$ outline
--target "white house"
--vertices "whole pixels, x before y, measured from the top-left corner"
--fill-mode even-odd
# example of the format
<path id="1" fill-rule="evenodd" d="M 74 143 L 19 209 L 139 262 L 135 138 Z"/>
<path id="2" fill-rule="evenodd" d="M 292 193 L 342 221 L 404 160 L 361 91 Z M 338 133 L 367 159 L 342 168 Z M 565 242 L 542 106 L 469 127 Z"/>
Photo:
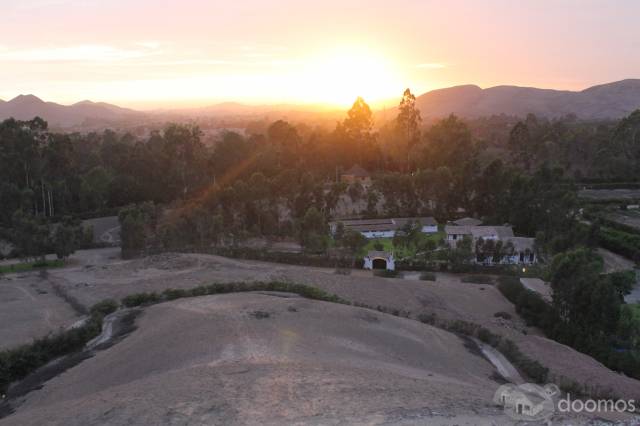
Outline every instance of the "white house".
<path id="1" fill-rule="evenodd" d="M 534 245 L 535 241 L 533 238 L 521 237 L 515 237 L 511 226 L 477 226 L 467 225 L 463 226 L 451 225 L 445 225 L 446 240 L 450 246 L 454 248 L 466 237 L 470 239 L 472 244 L 472 249 L 476 254 L 475 262 L 486 264 L 530 264 L 537 263 L 537 258 Z M 490 256 L 481 256 L 481 253 L 476 253 L 476 248 L 479 242 L 485 242 L 488 241 L 501 241 L 504 247 L 513 248 L 513 251 L 509 250 L 510 253 L 505 255 L 500 259 L 494 259 Z"/>
<path id="2" fill-rule="evenodd" d="M 330 222 L 330 227 L 331 233 L 335 235 L 339 223 L 342 223 L 345 231 L 350 229 L 362 233 L 367 239 L 382 238 L 391 238 L 408 223 L 418 223 L 421 227 L 421 232 L 426 233 L 434 233 L 438 232 L 438 227 L 437 223 L 433 217 L 414 217 L 410 218 L 398 218 L 376 219 L 355 219 Z"/>

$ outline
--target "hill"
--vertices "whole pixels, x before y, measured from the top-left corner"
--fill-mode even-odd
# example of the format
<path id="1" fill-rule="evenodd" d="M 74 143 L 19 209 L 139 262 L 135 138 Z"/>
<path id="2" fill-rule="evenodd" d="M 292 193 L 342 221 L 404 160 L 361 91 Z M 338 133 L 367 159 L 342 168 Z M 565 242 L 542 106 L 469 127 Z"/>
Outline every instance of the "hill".
<path id="1" fill-rule="evenodd" d="M 71 105 L 63 105 L 52 102 L 46 102 L 33 95 L 20 95 L 8 101 L 0 103 L 0 120 L 12 117 L 19 120 L 29 120 L 37 116 L 41 117 L 49 123 L 50 127 L 59 128 L 66 128 L 90 124 L 94 126 L 100 123 L 107 125 L 114 122 L 142 117 L 144 113 L 101 102 L 97 103 L 85 100 Z"/>
<path id="2" fill-rule="evenodd" d="M 0 424 L 40 425 L 45 424 L 85 425 L 166 424 L 218 424 L 235 425 L 258 424 L 407 424 L 419 419 L 435 424 L 455 418 L 457 424 L 503 423 L 508 420 L 490 401 L 499 384 L 491 380 L 495 368 L 481 356 L 466 347 L 465 341 L 453 334 L 413 321 L 363 309 L 278 294 L 245 293 L 179 300 L 147 308 L 138 321 L 138 329 L 122 341 L 51 380 L 41 389 L 28 394 L 14 414 L 1 420 Z"/>
<path id="3" fill-rule="evenodd" d="M 483 89 L 474 85 L 465 85 L 431 91 L 417 97 L 417 105 L 425 118 L 443 117 L 452 113 L 469 118 L 502 114 L 524 116 L 530 113 L 546 117 L 558 117 L 572 113 L 583 119 L 603 119 L 624 117 L 640 107 L 640 79 L 630 79 L 591 87 L 581 91 L 566 91 L 513 86 L 499 86 Z"/>

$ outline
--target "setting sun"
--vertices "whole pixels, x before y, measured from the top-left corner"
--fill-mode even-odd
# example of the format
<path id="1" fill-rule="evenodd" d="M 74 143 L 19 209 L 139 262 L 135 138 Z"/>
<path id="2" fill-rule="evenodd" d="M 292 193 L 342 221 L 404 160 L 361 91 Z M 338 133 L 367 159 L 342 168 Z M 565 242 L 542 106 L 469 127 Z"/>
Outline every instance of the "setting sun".
<path id="1" fill-rule="evenodd" d="M 308 97 L 316 102 L 344 107 L 350 105 L 357 96 L 361 96 L 373 104 L 392 98 L 396 98 L 402 93 L 403 83 L 391 60 L 376 52 L 371 51 L 365 48 L 342 48 L 329 51 L 312 57 L 300 71 L 300 81 Z"/>

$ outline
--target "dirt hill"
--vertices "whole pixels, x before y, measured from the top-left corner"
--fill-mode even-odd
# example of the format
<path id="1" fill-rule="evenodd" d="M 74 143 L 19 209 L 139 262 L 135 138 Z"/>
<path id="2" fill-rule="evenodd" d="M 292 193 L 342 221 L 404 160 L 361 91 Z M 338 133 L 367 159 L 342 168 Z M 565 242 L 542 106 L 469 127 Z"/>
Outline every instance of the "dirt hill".
<path id="1" fill-rule="evenodd" d="M 121 342 L 46 383 L 43 389 L 30 393 L 15 414 L 2 420 L 0 424 L 40 425 L 45 424 L 85 425 L 164 424 L 329 424 L 426 422 L 433 424 L 448 423 L 455 414 L 458 424 L 484 424 L 491 419 L 504 419 L 500 409 L 492 405 L 491 397 L 499 385 L 490 378 L 494 372 L 493 366 L 456 335 L 414 321 L 359 308 L 309 300 L 294 296 L 249 293 L 184 299 L 147 308 L 138 320 L 139 328 Z"/>

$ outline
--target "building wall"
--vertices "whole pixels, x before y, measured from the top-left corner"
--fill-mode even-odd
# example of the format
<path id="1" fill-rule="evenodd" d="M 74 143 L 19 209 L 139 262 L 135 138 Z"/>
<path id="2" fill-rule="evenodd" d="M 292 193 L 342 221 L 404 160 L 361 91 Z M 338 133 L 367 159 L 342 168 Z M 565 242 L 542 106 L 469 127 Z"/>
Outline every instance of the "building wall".
<path id="1" fill-rule="evenodd" d="M 373 270 L 373 261 L 376 259 L 383 259 L 381 258 L 370 258 L 369 256 L 365 256 L 363 265 L 363 269 Z M 386 270 L 390 270 L 391 271 L 395 270 L 395 261 L 393 257 L 393 256 L 388 257 L 390 258 L 384 259 L 386 262 Z"/>
<path id="2" fill-rule="evenodd" d="M 393 230 L 389 230 L 385 231 L 369 231 L 361 232 L 365 237 L 369 239 L 382 238 L 391 238 L 395 236 L 395 231 Z"/>

